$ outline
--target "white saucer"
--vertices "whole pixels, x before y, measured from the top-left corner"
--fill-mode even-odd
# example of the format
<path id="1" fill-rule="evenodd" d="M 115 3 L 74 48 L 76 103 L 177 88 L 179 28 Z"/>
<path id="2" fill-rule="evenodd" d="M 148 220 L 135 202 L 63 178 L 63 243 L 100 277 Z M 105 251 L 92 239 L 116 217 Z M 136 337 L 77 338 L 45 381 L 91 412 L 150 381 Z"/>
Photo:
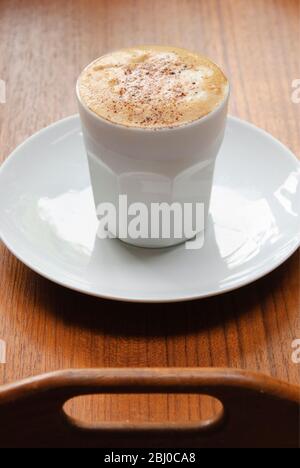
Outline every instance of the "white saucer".
<path id="1" fill-rule="evenodd" d="M 184 245 L 162 250 L 147 250 L 129 246 L 117 240 L 95 240 L 97 226 L 87 165 L 78 115 L 73 116 L 44 129 L 21 145 L 2 166 L 0 172 L 0 234 L 3 241 L 14 255 L 36 272 L 61 285 L 91 295 L 119 300 L 152 302 L 185 300 L 205 297 L 229 291 L 247 284 L 263 276 L 284 262 L 300 245 L 300 164 L 289 150 L 271 136 L 251 125 L 235 118 L 229 118 L 225 140 L 218 158 L 212 199 L 210 224 L 207 229 L 204 247 L 199 250 L 186 250 Z"/>

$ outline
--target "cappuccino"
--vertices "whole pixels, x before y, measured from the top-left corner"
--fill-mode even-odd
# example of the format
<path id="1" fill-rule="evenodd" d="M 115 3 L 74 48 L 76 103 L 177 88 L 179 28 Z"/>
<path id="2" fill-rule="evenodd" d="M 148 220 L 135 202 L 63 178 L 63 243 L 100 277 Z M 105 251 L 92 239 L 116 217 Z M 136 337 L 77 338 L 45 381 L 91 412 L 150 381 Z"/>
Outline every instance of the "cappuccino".
<path id="1" fill-rule="evenodd" d="M 206 57 L 183 49 L 158 46 L 146 46 L 120 50 L 101 57 L 88 66 L 79 77 L 78 88 L 79 94 L 82 101 L 88 109 L 100 117 L 113 123 L 129 127 L 150 128 L 159 128 L 180 126 L 195 121 L 209 114 L 221 104 L 228 95 L 228 81 L 221 69 Z"/>

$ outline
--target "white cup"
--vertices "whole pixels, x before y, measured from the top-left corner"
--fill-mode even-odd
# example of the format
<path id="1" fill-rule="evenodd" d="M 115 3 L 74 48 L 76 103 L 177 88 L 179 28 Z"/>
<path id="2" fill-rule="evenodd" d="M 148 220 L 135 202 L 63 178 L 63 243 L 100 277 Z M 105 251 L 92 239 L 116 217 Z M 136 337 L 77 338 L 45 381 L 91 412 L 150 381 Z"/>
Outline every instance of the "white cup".
<path id="1" fill-rule="evenodd" d="M 219 106 L 207 115 L 193 122 L 170 128 L 157 129 L 128 127 L 110 122 L 98 116 L 87 107 L 80 97 L 79 84 L 77 82 L 77 96 L 84 138 L 88 159 L 93 190 L 96 207 L 104 203 L 112 203 L 118 212 L 120 196 L 127 196 L 127 204 L 142 203 L 150 210 L 153 203 L 166 203 L 171 206 L 175 201 L 183 207 L 187 202 L 193 205 L 204 204 L 204 227 L 207 222 L 216 158 L 223 140 L 228 107 L 229 91 Z M 188 239 L 184 232 L 179 238 L 171 226 L 170 235 L 167 239 L 162 234 L 157 238 L 138 238 L 128 235 L 121 240 L 133 245 L 152 248 L 176 245 Z M 118 227 L 115 233 L 116 237 L 120 237 Z M 121 213 L 122 218 L 127 217 L 127 213 Z"/>

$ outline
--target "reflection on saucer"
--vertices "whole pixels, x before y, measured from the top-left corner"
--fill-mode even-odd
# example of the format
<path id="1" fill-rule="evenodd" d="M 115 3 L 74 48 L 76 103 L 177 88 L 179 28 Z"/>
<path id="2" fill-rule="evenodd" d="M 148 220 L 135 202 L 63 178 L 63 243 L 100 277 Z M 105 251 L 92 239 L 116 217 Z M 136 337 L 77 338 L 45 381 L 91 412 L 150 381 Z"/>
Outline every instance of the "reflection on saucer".
<path id="1" fill-rule="evenodd" d="M 213 220 L 217 247 L 223 260 L 226 261 L 227 267 L 231 269 L 250 260 L 258 254 L 266 242 L 271 242 L 273 237 L 275 240 L 279 233 L 278 226 L 267 200 L 260 195 L 256 197 L 248 198 L 241 192 L 219 185 L 214 185 L 211 207 L 211 212 Z"/>
<path id="2" fill-rule="evenodd" d="M 79 253 L 90 256 L 93 250 L 94 246 L 98 223 L 95 210 L 91 186 L 81 191 L 75 191 L 73 190 L 54 198 L 41 198 L 38 202 L 37 208 L 39 218 L 47 225 L 48 229 L 58 241 L 65 242 L 69 249 L 73 249 Z"/>

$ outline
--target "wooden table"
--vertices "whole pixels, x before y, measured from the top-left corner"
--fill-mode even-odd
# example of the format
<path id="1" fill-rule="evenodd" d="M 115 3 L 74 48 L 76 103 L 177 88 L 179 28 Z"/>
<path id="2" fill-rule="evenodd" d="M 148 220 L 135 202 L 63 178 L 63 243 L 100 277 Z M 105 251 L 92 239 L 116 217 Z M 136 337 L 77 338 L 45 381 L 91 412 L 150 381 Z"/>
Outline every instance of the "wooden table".
<path id="1" fill-rule="evenodd" d="M 0 78 L 7 84 L 7 104 L 0 104 L 0 161 L 4 160 L 15 147 L 34 132 L 56 120 L 77 112 L 74 94 L 75 80 L 83 66 L 106 51 L 124 46 L 145 43 L 172 44 L 202 51 L 224 67 L 232 81 L 231 113 L 248 120 L 265 129 L 281 140 L 299 156 L 300 142 L 300 104 L 291 103 L 292 81 L 300 77 L 299 42 L 299 24 L 300 4 L 299 0 L 139 0 L 25 0 L 0 0 Z M 7 342 L 7 364 L 0 366 L 0 384 L 48 371 L 73 367 L 225 366 L 262 372 L 296 384 L 300 384 L 300 367 L 292 362 L 292 341 L 300 336 L 300 300 L 299 251 L 278 270 L 252 285 L 222 296 L 206 300 L 170 305 L 124 304 L 90 298 L 64 289 L 40 277 L 21 264 L 0 244 L 0 337 Z M 68 410 L 85 419 L 154 421 L 169 420 L 197 420 L 208 406 L 194 396 L 104 396 L 75 401 Z"/>

